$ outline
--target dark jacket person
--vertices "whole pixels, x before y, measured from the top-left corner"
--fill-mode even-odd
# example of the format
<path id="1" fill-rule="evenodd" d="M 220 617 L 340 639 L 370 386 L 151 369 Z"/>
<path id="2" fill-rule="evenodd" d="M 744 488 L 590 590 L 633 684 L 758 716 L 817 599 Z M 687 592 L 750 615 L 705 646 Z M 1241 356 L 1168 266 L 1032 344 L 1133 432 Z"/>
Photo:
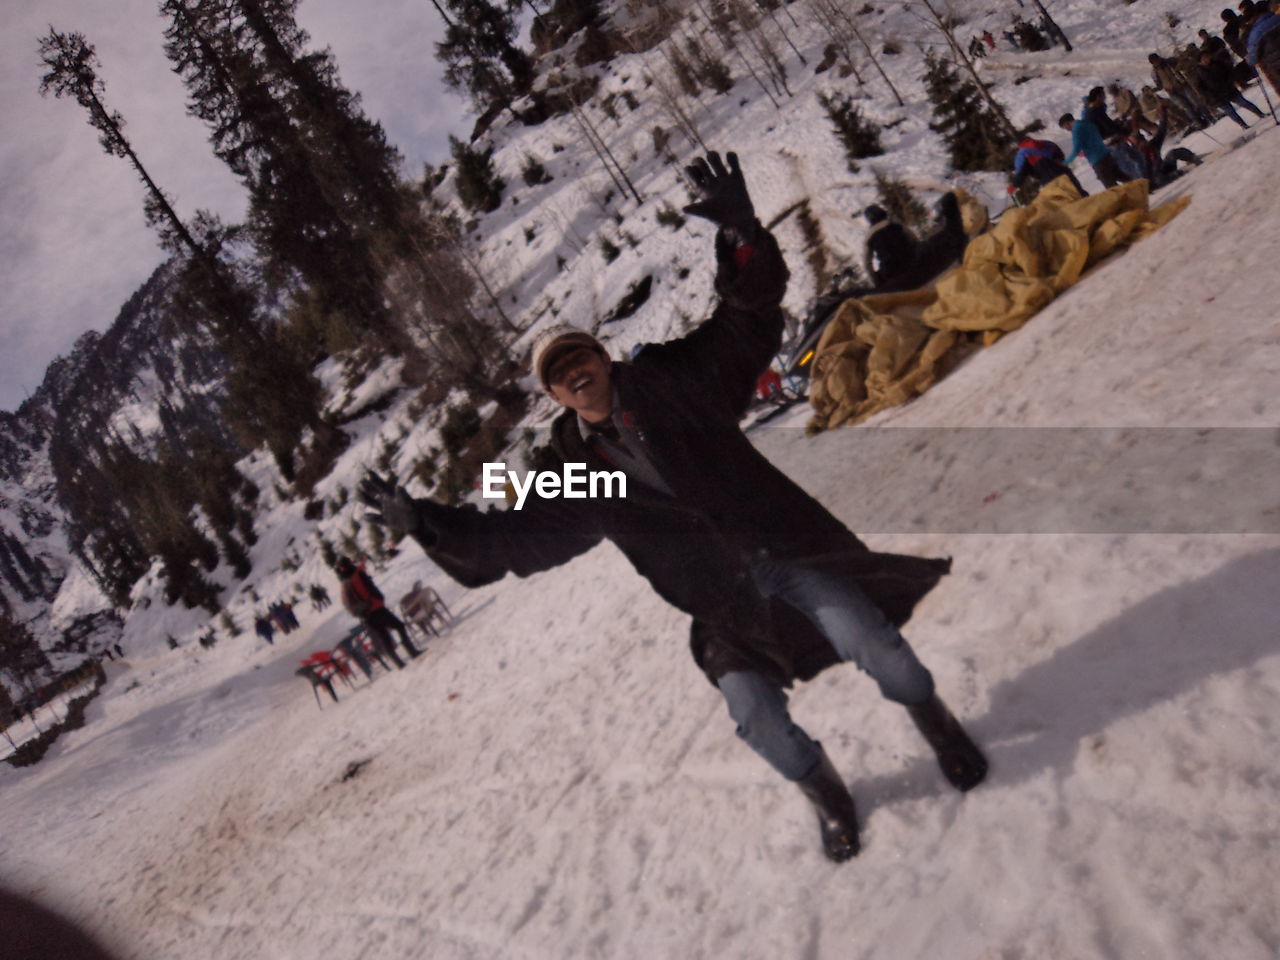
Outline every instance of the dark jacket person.
<path id="1" fill-rule="evenodd" d="M 756 220 L 736 156 L 728 154 L 728 167 L 713 153 L 688 170 L 703 199 L 685 211 L 717 222 L 718 305 L 710 319 L 680 340 L 648 346 L 629 363 L 613 363 L 594 336 L 572 328 L 552 328 L 533 349 L 533 368 L 553 398 L 566 408 L 553 426 L 555 449 L 564 461 L 626 473 L 626 498 L 533 499 L 520 510 L 484 513 L 413 500 L 403 489 L 370 475 L 360 493 L 394 529 L 412 534 L 446 572 L 468 587 L 490 583 L 509 573 L 524 576 L 562 564 L 609 538 L 664 599 L 693 616 L 694 658 L 725 697 L 742 738 L 815 803 L 827 856 L 844 861 L 859 850 L 853 802 L 825 753 L 788 715 L 783 687 L 840 660 L 853 660 L 877 681 L 884 696 L 908 706 L 955 787 L 968 790 L 985 775 L 985 761 L 935 694 L 932 678 L 898 631 L 917 602 L 949 568 L 949 561 L 873 553 L 833 516 L 760 454 L 737 426 L 758 376 L 779 349 L 783 329 L 782 300 L 789 274 L 774 239 Z"/>
<path id="2" fill-rule="evenodd" d="M 906 270 L 913 262 L 915 251 L 915 241 L 901 224 L 889 219 L 885 210 L 876 204 L 866 207 L 863 214 L 870 228 L 865 244 L 864 267 L 868 276 L 877 287 Z"/>

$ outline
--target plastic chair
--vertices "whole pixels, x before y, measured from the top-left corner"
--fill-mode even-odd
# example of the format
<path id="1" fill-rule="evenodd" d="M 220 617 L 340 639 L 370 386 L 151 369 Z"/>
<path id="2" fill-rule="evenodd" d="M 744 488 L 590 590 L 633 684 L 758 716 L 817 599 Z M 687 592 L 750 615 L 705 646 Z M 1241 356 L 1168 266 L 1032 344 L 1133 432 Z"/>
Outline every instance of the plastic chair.
<path id="1" fill-rule="evenodd" d="M 323 709 L 321 699 L 319 695 L 319 690 L 322 686 L 329 694 L 335 703 L 340 701 L 332 683 L 331 674 L 326 675 L 318 664 L 312 663 L 304 660 L 299 668 L 295 670 L 295 674 L 308 680 L 315 696 L 318 708 Z"/>
<path id="2" fill-rule="evenodd" d="M 447 606 L 434 588 L 416 583 L 414 589 L 400 600 L 400 612 L 407 625 L 419 631 L 424 637 L 439 636 L 440 630 L 449 626 L 453 618 Z"/>

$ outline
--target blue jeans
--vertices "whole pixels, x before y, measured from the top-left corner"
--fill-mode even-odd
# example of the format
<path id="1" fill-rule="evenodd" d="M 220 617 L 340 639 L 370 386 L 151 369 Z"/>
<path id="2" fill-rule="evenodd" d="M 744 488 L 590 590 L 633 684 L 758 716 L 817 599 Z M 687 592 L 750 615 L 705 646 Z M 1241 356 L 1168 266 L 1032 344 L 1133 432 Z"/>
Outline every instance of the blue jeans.
<path id="1" fill-rule="evenodd" d="M 838 575 L 765 559 L 752 565 L 751 574 L 762 596 L 779 599 L 798 609 L 822 633 L 842 660 L 853 662 L 873 678 L 886 698 L 905 705 L 923 703 L 934 695 L 933 677 L 917 658 L 898 630 L 852 581 Z M 719 678 L 718 684 L 737 727 L 737 734 L 787 780 L 799 780 L 809 774 L 821 759 L 820 747 L 788 716 L 786 693 L 754 671 L 738 671 Z"/>

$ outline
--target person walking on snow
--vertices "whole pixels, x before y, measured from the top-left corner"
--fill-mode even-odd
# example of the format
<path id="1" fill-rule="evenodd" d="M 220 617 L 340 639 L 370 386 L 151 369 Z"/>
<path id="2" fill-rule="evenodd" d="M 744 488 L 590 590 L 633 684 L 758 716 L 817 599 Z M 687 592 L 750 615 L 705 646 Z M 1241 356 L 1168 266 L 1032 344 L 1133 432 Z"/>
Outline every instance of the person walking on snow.
<path id="1" fill-rule="evenodd" d="M 349 557 L 338 557 L 334 570 L 341 580 L 341 597 L 344 608 L 362 622 L 374 641 L 375 647 L 384 651 L 400 669 L 406 666 L 395 649 L 391 631 L 398 633 L 405 649 L 411 658 L 417 658 L 421 653 L 413 644 L 406 631 L 404 623 L 386 608 L 383 596 L 366 572 L 355 564 Z"/>
<path id="2" fill-rule="evenodd" d="M 936 693 L 932 676 L 899 631 L 916 604 L 949 569 L 951 561 L 874 553 L 831 514 L 759 453 L 738 427 L 757 378 L 779 349 L 784 322 L 780 305 L 790 276 L 776 242 L 757 220 L 736 155 L 711 153 L 687 169 L 699 199 L 684 211 L 716 223 L 717 305 L 710 318 L 684 338 L 647 346 L 630 362 L 611 361 L 602 344 L 586 331 L 560 325 L 544 333 L 533 346 L 532 367 L 549 395 L 564 408 L 552 426 L 552 445 L 559 460 L 627 475 L 626 497 L 587 499 L 531 497 L 521 510 L 481 512 L 415 499 L 391 480 L 370 473 L 360 485 L 360 497 L 393 533 L 413 536 L 440 567 L 468 588 L 495 582 L 509 573 L 526 576 L 564 564 L 608 538 L 665 600 L 692 616 L 691 646 L 695 660 L 724 697 L 739 736 L 785 778 L 796 783 L 817 812 L 825 854 L 839 863 L 860 850 L 854 799 L 820 745 L 790 719 L 784 688 L 840 661 L 853 661 L 876 681 L 883 696 L 903 705 L 933 749 L 951 785 L 965 792 L 984 780 L 987 762 Z"/>
<path id="3" fill-rule="evenodd" d="M 1202 51 L 1199 60 L 1206 96 L 1210 105 L 1219 109 L 1244 129 L 1248 129 L 1249 125 L 1241 116 L 1234 105 L 1241 106 L 1260 118 L 1265 116 L 1264 112 L 1255 104 L 1246 98 L 1236 85 L 1232 64 Z"/>
<path id="4" fill-rule="evenodd" d="M 1072 134 L 1072 150 L 1064 161 L 1068 166 L 1082 153 L 1086 156 L 1104 187 L 1109 188 L 1118 185 L 1123 179 L 1109 150 L 1095 126 L 1090 120 L 1073 118 L 1071 114 L 1064 114 L 1059 121 L 1059 127 Z"/>
<path id="5" fill-rule="evenodd" d="M 1066 176 L 1082 198 L 1089 195 L 1069 168 L 1065 165 L 1063 151 L 1054 142 L 1025 136 L 1019 143 L 1013 166 L 1013 174 L 1007 188 L 1009 195 L 1016 193 L 1028 176 L 1035 176 L 1042 184 L 1046 184 L 1060 176 Z"/>

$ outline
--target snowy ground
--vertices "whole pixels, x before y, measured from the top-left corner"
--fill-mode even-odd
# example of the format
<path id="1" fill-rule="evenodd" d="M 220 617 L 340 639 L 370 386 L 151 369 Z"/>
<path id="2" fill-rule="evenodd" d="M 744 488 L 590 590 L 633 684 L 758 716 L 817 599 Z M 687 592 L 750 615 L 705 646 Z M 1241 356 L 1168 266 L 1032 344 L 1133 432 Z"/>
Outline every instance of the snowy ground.
<path id="1" fill-rule="evenodd" d="M 971 499 L 974 516 L 1018 479 L 998 457 L 964 465 L 961 478 L 903 441 L 875 449 L 928 476 L 896 485 L 859 459 L 869 427 L 802 438 L 802 412 L 757 432 L 762 449 L 847 519 L 862 514 L 868 497 L 891 518 L 875 548 L 955 557 L 955 572 L 924 603 L 907 631 L 993 761 L 989 782 L 964 798 L 948 789 L 905 716 L 851 668 L 830 671 L 793 695 L 794 716 L 825 744 L 850 783 L 864 820 L 864 853 L 843 867 L 823 860 L 808 804 L 737 741 L 720 701 L 684 653 L 685 618 L 656 599 L 610 546 L 557 571 L 472 592 L 446 587 L 460 622 L 405 671 L 378 677 L 321 710 L 292 671 L 299 654 L 331 645 L 346 627 L 345 614 L 303 612 L 303 630 L 268 648 L 248 638 L 210 650 L 159 651 L 106 666 L 111 681 L 82 729 L 65 736 L 36 768 L 0 771 L 6 828 L 0 843 L 0 877 L 97 929 L 126 956 L 157 958 L 966 958 L 1276 958 L 1280 949 L 1273 866 L 1280 826 L 1276 704 L 1280 688 L 1280 534 L 1194 533 L 1053 533 L 903 532 L 927 498 Z M 1191 207 L 1161 232 L 1084 280 L 1020 331 L 983 352 L 917 402 L 873 421 L 891 427 L 1229 427 L 1277 430 L 1280 203 L 1269 176 L 1280 132 L 1260 124 L 1256 140 L 1216 158 L 1168 191 L 1193 196 Z M 1145 489 L 1152 518 L 1186 510 L 1192 463 L 1168 462 L 1169 482 Z M 1089 457 L 1058 457 L 1050 498 L 1089 497 L 1095 468 Z M 1241 529 L 1262 530 L 1280 503 L 1267 446 L 1255 446 L 1257 511 Z M 428 572 L 410 548 L 381 577 L 392 595 Z"/>
<path id="2" fill-rule="evenodd" d="M 752 433 L 763 450 L 879 549 L 955 557 L 955 572 L 922 604 L 907 633 L 992 757 L 990 782 L 963 799 L 948 789 L 905 716 L 848 667 L 795 691 L 792 712 L 825 746 L 850 783 L 864 822 L 864 853 L 840 868 L 823 860 L 808 804 L 735 739 L 723 705 L 685 653 L 686 618 L 658 601 L 611 546 L 540 577 L 466 593 L 443 579 L 409 546 L 377 579 L 393 599 L 421 578 L 441 587 L 460 620 L 404 672 L 380 675 L 321 709 L 293 671 L 301 654 L 332 646 L 351 622 L 344 613 L 297 607 L 304 629 L 268 648 L 246 631 L 205 652 L 189 641 L 206 627 L 189 612 L 146 603 L 156 584 L 140 583 L 126 633 L 127 661 L 105 664 L 110 681 L 87 715 L 35 768 L 0 767 L 0 882 L 65 909 L 131 957 L 236 960 L 264 958 L 951 958 L 980 960 L 1280 957 L 1280 916 L 1271 889 L 1280 795 L 1276 764 L 1280 565 L 1278 342 L 1280 203 L 1268 174 L 1280 136 L 1269 119 L 1237 150 L 1229 121 L 1187 141 L 1210 161 L 1155 199 L 1191 195 L 1191 206 L 1162 231 L 1095 271 L 1019 331 L 980 353 L 918 401 L 860 426 L 805 439 L 801 409 Z M 498 133 L 498 165 L 513 185 L 526 152 L 544 160 L 555 177 L 484 219 L 477 234 L 513 313 L 592 325 L 644 274 L 657 277 L 649 305 L 611 334 L 615 351 L 667 335 L 707 307 L 709 229 L 693 221 L 677 232 L 655 222 L 658 203 L 682 201 L 678 173 L 653 160 L 650 104 L 606 127 L 621 153 L 631 148 L 647 203 L 616 224 L 588 195 L 607 182 L 567 120 Z M 885 155 L 852 176 L 813 95 L 836 80 L 809 75 L 782 111 L 745 85 L 699 104 L 704 137 L 740 151 L 763 218 L 807 198 L 836 259 L 856 260 L 865 233 L 851 213 L 874 199 L 870 169 L 879 166 L 934 195 L 951 183 L 916 80 L 900 79 L 909 106 L 893 109 L 873 79 L 869 113 L 895 126 Z M 982 65 L 1019 124 L 1057 117 L 1095 82 L 1145 83 L 1144 52 L 1169 40 L 1144 6 L 1077 0 L 1059 15 L 1078 53 L 1002 54 Z M 264 491 L 253 587 L 225 598 L 242 629 L 253 610 L 312 581 L 332 587 L 298 503 L 274 503 L 272 467 L 260 456 L 245 467 Z M 399 405 L 347 425 L 355 441 L 317 493 L 331 502 L 412 423 Z M 792 259 L 792 309 L 813 292 L 793 217 L 778 230 Z M 355 411 L 395 384 L 390 366 L 340 402 Z M 439 439 L 416 427 L 403 436 L 400 469 Z M 996 209 L 1004 202 L 999 174 L 962 179 Z M 1180 2 L 1182 42 L 1217 15 Z M 605 89 L 640 89 L 639 71 L 625 65 L 605 79 Z M 70 580 L 53 616 L 69 616 L 89 587 Z M 1001 31 L 1008 11 L 970 20 L 965 29 Z M 624 250 L 606 267 L 596 242 L 605 233 Z M 358 513 L 351 505 L 322 528 L 331 539 Z M 909 10 L 891 11 L 909 42 L 918 38 Z"/>

